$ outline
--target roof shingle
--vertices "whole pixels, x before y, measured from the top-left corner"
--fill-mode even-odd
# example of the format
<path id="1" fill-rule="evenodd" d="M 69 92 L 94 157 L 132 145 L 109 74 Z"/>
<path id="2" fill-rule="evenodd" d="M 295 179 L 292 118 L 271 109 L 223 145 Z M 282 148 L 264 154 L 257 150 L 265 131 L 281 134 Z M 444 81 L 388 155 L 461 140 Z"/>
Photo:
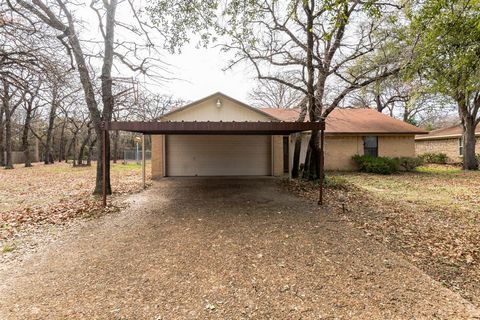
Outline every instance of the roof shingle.
<path id="1" fill-rule="evenodd" d="M 427 132 L 419 128 L 412 125 L 378 112 L 375 110 L 367 108 L 336 108 L 330 113 L 326 119 L 326 128 L 325 132 L 328 134 L 412 134 L 426 134 Z M 287 109 L 261 108 L 261 110 L 283 121 L 297 121 L 300 109 Z"/>
<path id="2" fill-rule="evenodd" d="M 460 124 L 453 126 L 439 129 L 430 131 L 428 135 L 420 136 L 416 137 L 416 140 L 430 140 L 446 138 L 458 138 L 463 134 L 463 130 L 462 126 Z M 476 131 L 476 136 L 480 135 L 480 126 L 477 126 Z"/>

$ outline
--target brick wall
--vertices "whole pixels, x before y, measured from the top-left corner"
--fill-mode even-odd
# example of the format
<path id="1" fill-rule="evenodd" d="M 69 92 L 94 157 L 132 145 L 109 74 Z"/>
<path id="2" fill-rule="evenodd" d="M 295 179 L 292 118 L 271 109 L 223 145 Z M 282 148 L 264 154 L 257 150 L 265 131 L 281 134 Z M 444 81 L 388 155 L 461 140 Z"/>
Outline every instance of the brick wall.
<path id="1" fill-rule="evenodd" d="M 156 179 L 164 176 L 163 167 L 163 149 L 164 135 L 152 135 L 151 138 L 152 145 L 151 158 L 151 162 L 152 178 Z"/>
<path id="2" fill-rule="evenodd" d="M 459 138 L 450 138 L 448 139 L 426 140 L 419 140 L 415 141 L 415 149 L 416 155 L 420 155 L 426 153 L 445 153 L 449 158 L 451 162 L 462 162 L 462 159 L 459 154 Z M 480 153 L 480 137 L 477 137 L 476 149 L 476 153 Z"/>
<path id="3" fill-rule="evenodd" d="M 281 176 L 284 174 L 283 169 L 284 159 L 283 140 L 283 136 L 282 136 L 274 135 L 276 136 L 272 136 L 272 147 L 273 155 L 272 168 L 272 172 L 273 176 Z"/>
<path id="4" fill-rule="evenodd" d="M 395 136 L 378 136 L 378 155 L 388 157 L 415 157 L 415 143 L 413 135 L 397 135 Z"/>

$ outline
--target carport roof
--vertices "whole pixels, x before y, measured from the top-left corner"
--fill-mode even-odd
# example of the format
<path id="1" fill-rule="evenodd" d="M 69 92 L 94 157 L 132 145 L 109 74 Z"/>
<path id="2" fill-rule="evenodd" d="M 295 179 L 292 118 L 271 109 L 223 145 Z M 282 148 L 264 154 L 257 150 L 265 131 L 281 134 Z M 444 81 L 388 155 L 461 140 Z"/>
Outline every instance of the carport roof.
<path id="1" fill-rule="evenodd" d="M 209 122 L 186 121 L 172 122 L 111 122 L 103 126 L 105 130 L 117 130 L 135 132 L 146 134 L 216 134 L 220 135 L 224 134 L 235 135 L 233 134 L 244 135 L 287 135 L 293 133 L 314 130 L 321 130 L 325 128 L 324 122 L 259 122 Z"/>

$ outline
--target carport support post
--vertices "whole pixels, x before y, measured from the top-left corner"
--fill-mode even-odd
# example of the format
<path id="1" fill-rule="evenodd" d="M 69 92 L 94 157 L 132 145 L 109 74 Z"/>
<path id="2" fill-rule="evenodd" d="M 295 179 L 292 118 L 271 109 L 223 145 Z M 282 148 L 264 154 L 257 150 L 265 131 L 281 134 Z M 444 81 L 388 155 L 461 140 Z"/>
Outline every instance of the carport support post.
<path id="1" fill-rule="evenodd" d="M 319 166 L 320 171 L 319 184 L 319 196 L 318 205 L 323 205 L 323 197 L 324 177 L 325 177 L 324 172 L 324 121 L 323 119 L 321 120 L 322 124 L 320 138 L 320 145 Z"/>
<path id="2" fill-rule="evenodd" d="M 145 179 L 145 170 L 146 172 L 145 166 L 146 162 L 145 155 L 145 134 L 142 134 L 142 185 L 144 190 L 146 188 Z"/>
<path id="3" fill-rule="evenodd" d="M 103 207 L 106 207 L 106 151 L 107 135 L 106 133 L 108 129 L 107 130 L 106 124 L 104 121 L 102 124 L 102 177 L 102 203 Z"/>

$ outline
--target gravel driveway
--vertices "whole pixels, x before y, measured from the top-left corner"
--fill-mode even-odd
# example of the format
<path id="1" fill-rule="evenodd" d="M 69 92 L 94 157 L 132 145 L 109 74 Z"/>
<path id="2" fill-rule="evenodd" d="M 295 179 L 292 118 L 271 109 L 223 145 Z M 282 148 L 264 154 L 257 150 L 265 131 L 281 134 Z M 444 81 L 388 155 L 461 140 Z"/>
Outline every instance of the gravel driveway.
<path id="1" fill-rule="evenodd" d="M 318 207 L 283 191 L 275 179 L 167 179 L 155 183 L 151 189 L 130 198 L 131 206 L 122 212 L 83 223 L 79 227 L 66 230 L 58 240 L 23 260 L 4 265 L 0 272 L 0 319 L 38 319 L 77 318 L 94 319 L 314 319 L 335 318 L 375 319 L 474 318 L 480 314 L 473 306 L 373 240 L 334 215 L 320 211 Z"/>

